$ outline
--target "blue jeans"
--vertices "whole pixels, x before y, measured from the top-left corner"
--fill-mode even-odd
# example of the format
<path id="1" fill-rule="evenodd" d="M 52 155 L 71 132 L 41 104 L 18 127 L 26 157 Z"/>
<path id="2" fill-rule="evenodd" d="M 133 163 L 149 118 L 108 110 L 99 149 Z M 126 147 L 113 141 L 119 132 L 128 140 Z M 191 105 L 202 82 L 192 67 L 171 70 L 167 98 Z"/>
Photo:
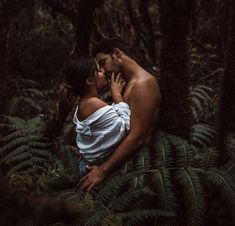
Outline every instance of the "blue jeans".
<path id="1" fill-rule="evenodd" d="M 98 157 L 92 162 L 90 162 L 86 160 L 83 158 L 82 157 L 79 161 L 79 170 L 81 176 L 82 174 L 82 176 L 86 174 L 88 170 L 87 168 L 88 166 L 92 166 L 96 165 L 98 166 L 103 164 L 109 157 L 113 152 L 114 151 L 110 151 L 109 153 L 104 156 Z"/>
<path id="2" fill-rule="evenodd" d="M 87 168 L 90 164 L 90 162 L 89 162 L 82 158 L 82 159 L 79 160 L 79 171 L 81 175 L 82 175 L 86 174 L 87 170 Z"/>

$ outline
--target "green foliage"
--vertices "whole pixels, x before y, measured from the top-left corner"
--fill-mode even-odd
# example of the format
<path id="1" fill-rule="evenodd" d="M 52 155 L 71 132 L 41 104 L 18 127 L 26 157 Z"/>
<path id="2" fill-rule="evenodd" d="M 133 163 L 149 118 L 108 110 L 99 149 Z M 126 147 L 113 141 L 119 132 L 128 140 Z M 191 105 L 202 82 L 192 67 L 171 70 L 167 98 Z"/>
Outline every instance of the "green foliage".
<path id="1" fill-rule="evenodd" d="M 191 109 L 194 119 L 195 122 L 206 121 L 212 119 L 214 116 L 215 115 L 214 102 L 213 96 L 214 90 L 208 86 L 202 85 L 198 85 L 196 86 L 190 87 L 190 93 L 189 97 L 190 101 L 190 105 Z"/>
<path id="2" fill-rule="evenodd" d="M 108 183 L 99 186 L 99 189 L 90 193 L 84 193 L 79 190 L 75 191 L 73 190 L 62 192 L 60 195 L 66 199 L 71 201 L 76 204 L 80 205 L 80 207 L 83 211 L 83 216 L 80 220 L 78 225 L 85 225 L 89 226 L 96 225 L 134 225 L 138 222 L 143 222 L 144 219 L 155 217 L 163 216 L 167 218 L 171 218 L 175 215 L 169 210 L 153 209 L 143 210 L 138 208 L 139 203 L 143 197 L 148 196 L 153 198 L 155 194 L 151 189 L 147 187 L 138 188 L 134 188 L 125 187 L 126 182 L 127 183 L 134 177 L 141 175 L 144 171 L 135 171 L 127 174 L 121 174 L 117 173 L 111 177 L 107 178 Z M 127 211 L 131 208 L 131 211 Z"/>
<path id="3" fill-rule="evenodd" d="M 7 82 L 7 86 L 8 98 L 9 100 L 5 108 L 5 114 L 7 115 L 16 116 L 24 118 L 28 118 L 33 117 L 36 115 L 41 114 L 46 117 L 50 114 L 53 114 L 54 107 L 52 102 L 54 94 L 53 90 L 40 90 L 40 84 L 32 80 L 28 79 L 24 79 L 16 78 L 17 79 L 12 79 Z M 50 97 L 48 100 L 48 95 Z"/>
<path id="4" fill-rule="evenodd" d="M 183 196 L 183 197 L 179 194 L 183 200 L 183 204 L 182 208 L 183 216 L 184 214 L 186 224 L 189 225 L 199 226 L 204 224 L 203 222 L 205 217 L 206 203 L 205 194 L 204 189 L 199 176 L 195 169 L 194 169 L 190 167 L 186 167 L 184 168 L 176 171 L 175 176 L 179 191 L 184 191 Z"/>
<path id="5" fill-rule="evenodd" d="M 17 172 L 26 172 L 36 177 L 41 173 L 47 171 L 46 167 L 51 157 L 51 154 L 49 150 L 50 146 L 46 138 L 43 137 L 45 126 L 41 117 L 37 117 L 30 119 L 26 120 L 16 117 L 6 116 L 6 123 L 0 125 L 0 127 L 6 131 L 6 135 L 1 138 L 2 147 L 0 149 L 1 159 L 1 163 L 7 164 L 9 168 L 8 175 L 10 177 Z"/>
<path id="6" fill-rule="evenodd" d="M 235 221 L 235 186 L 234 181 L 230 175 L 225 171 L 223 169 L 217 168 L 210 168 L 206 173 L 205 171 L 207 181 L 208 181 L 210 186 L 212 186 L 215 190 L 218 195 L 219 193 L 219 196 L 220 202 L 225 203 L 226 209 L 230 214 L 230 215 L 233 219 L 234 223 Z"/>

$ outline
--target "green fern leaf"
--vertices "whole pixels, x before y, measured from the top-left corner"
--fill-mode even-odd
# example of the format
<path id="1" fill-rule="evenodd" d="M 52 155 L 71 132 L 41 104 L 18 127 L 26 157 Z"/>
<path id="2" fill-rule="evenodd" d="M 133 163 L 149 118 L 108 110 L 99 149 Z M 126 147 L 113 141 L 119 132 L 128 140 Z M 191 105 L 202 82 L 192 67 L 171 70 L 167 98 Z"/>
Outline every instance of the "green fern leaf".
<path id="1" fill-rule="evenodd" d="M 156 205 L 158 209 L 169 211 L 175 214 L 176 214 L 177 208 L 178 206 L 177 199 L 174 192 L 172 181 L 171 179 L 169 170 L 166 169 L 162 167 L 159 169 L 150 171 L 150 176 L 151 184 L 149 185 L 151 188 L 155 193 L 156 199 Z"/>
<path id="2" fill-rule="evenodd" d="M 221 201 L 226 203 L 227 209 L 234 221 L 235 223 L 235 184 L 232 178 L 227 172 L 222 169 L 216 168 L 212 168 L 205 172 L 206 176 L 206 180 L 212 185 L 212 187 L 218 191 Z"/>
<path id="3" fill-rule="evenodd" d="M 194 168 L 189 167 L 185 167 L 185 168 L 176 171 L 175 177 L 179 187 L 181 195 L 182 193 L 183 195 L 183 199 L 184 203 L 183 208 L 183 212 L 185 216 L 187 225 L 192 226 L 199 226 L 204 225 L 203 221 L 204 221 L 206 207 L 205 192 L 203 189 L 202 183 L 199 176 L 197 172 Z"/>

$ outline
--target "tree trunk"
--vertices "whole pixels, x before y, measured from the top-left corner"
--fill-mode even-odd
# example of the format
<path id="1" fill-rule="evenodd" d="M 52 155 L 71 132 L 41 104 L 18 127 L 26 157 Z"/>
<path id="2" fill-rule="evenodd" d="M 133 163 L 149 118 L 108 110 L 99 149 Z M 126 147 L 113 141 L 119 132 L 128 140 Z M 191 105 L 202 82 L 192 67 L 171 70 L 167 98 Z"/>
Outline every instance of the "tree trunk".
<path id="1" fill-rule="evenodd" d="M 189 86 L 188 67 L 188 56 L 187 37 L 189 33 L 191 22 L 191 16 L 193 8 L 193 1 L 189 0 L 160 0 L 160 27 L 163 37 L 160 58 L 160 74 L 161 76 L 160 85 L 162 93 L 162 100 L 160 118 L 160 126 L 162 130 L 188 139 L 191 123 L 191 114 L 188 97 Z"/>
<path id="2" fill-rule="evenodd" d="M 221 88 L 221 92 L 219 114 L 219 125 L 218 150 L 220 150 L 221 156 L 221 160 L 224 161 L 231 157 L 235 161 L 235 152 L 234 148 L 235 136 L 235 0 L 229 0 L 229 9 L 228 32 L 228 37 L 227 44 L 228 44 L 226 57 L 225 64 L 225 70 L 222 81 Z"/>
<path id="3" fill-rule="evenodd" d="M 97 8 L 102 5 L 103 1 L 99 0 L 81 0 L 78 7 L 77 20 L 75 21 L 76 33 L 76 38 L 78 50 L 78 54 L 80 55 L 84 55 L 89 54 L 90 41 L 92 32 L 94 25 L 94 21 L 93 14 L 96 8 Z"/>
<path id="4" fill-rule="evenodd" d="M 51 6 L 54 11 L 61 13 L 67 17 L 71 22 L 74 27 L 77 47 L 77 51 L 78 55 L 89 55 L 90 40 L 92 32 L 94 25 L 94 20 L 93 15 L 95 10 L 102 5 L 104 0 L 81 0 L 77 3 L 73 5 L 72 5 L 68 2 L 63 4 L 60 2 L 53 0 L 44 0 L 45 3 Z"/>

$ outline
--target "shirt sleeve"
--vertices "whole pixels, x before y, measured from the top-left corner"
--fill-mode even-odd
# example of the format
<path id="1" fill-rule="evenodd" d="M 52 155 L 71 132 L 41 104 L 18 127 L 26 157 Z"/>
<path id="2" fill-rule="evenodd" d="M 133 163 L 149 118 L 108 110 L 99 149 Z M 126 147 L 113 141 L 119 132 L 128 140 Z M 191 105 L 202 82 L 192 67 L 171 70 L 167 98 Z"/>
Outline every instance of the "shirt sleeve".
<path id="1" fill-rule="evenodd" d="M 125 128 L 128 132 L 130 128 L 130 116 L 131 112 L 129 106 L 129 105 L 124 102 L 121 102 L 117 104 L 113 103 L 112 106 L 116 112 L 117 112 L 119 116 L 123 121 L 125 124 Z"/>

